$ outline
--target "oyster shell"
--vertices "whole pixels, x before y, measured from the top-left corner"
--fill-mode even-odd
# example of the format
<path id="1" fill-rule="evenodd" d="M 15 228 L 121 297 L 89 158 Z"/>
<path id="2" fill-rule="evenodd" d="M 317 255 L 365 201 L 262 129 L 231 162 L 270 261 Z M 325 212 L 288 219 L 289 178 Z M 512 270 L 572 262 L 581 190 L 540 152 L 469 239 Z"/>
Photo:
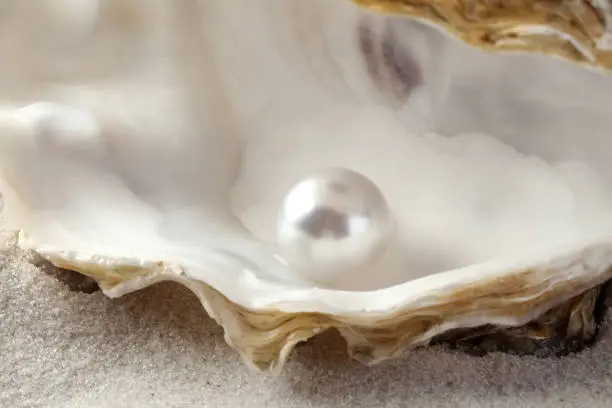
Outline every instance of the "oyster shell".
<path id="1" fill-rule="evenodd" d="M 436 2 L 416 0 L 354 0 L 358 5 L 377 10 L 406 15 L 424 20 L 444 29 L 468 43 L 483 49 L 498 51 L 524 51 L 552 55 L 593 67 L 608 70 L 612 68 L 612 40 L 610 23 L 612 19 L 612 9 L 607 1 L 563 0 L 564 1 L 502 0 L 497 2 L 484 0 L 468 1 L 442 1 Z"/>
<path id="2" fill-rule="evenodd" d="M 0 180 L 4 227 L 19 231 L 19 246 L 35 251 L 54 265 L 92 277 L 108 296 L 116 297 L 165 280 L 180 282 L 196 294 L 209 314 L 224 328 L 226 341 L 254 368 L 278 372 L 294 345 L 330 328 L 337 328 L 347 341 L 350 354 L 368 364 L 394 356 L 408 348 L 463 335 L 466 328 L 515 334 L 521 325 L 532 339 L 551 335 L 526 324 L 539 320 L 545 327 L 565 327 L 568 336 L 595 331 L 583 314 L 593 310 L 602 284 L 612 277 L 612 175 L 608 155 L 612 79 L 569 62 L 539 55 L 490 53 L 459 43 L 436 28 L 409 19 L 371 12 L 347 1 L 250 1 L 92 0 L 76 2 L 46 0 L 44 8 L 18 1 L 8 2 L 0 32 L 0 50 L 6 62 L 0 68 Z M 278 250 L 274 226 L 285 192 L 301 178 L 330 165 L 365 174 L 382 192 L 396 226 L 385 253 L 365 270 L 350 269 L 317 283 L 297 264 L 288 264 Z M 452 20 L 455 28 L 467 33 L 470 27 Z M 557 53 L 557 43 L 551 42 L 546 52 Z"/>

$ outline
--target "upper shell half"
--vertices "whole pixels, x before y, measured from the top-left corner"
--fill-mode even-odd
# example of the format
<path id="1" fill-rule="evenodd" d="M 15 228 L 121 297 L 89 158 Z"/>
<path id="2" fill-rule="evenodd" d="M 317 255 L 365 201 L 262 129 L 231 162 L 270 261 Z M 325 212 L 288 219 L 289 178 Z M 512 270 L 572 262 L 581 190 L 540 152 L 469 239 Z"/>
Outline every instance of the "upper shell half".
<path id="1" fill-rule="evenodd" d="M 353 355 L 368 363 L 381 360 L 452 329 L 487 325 L 514 326 L 524 324 L 559 304 L 609 279 L 612 260 L 612 138 L 612 79 L 599 71 L 543 54 L 488 53 L 414 19 L 373 11 L 346 1 L 313 0 L 303 1 L 42 0 L 38 2 L 7 1 L 0 18 L 0 185 L 3 227 L 20 231 L 19 246 L 36 251 L 56 265 L 94 277 L 108 296 L 118 296 L 167 279 L 188 286 L 225 330 L 227 340 L 253 367 L 278 370 L 294 345 L 330 327 L 339 328 Z M 324 230 L 340 216 L 329 208 L 344 208 L 350 215 L 351 245 L 344 245 L 340 236 L 312 235 L 307 242 L 292 229 L 279 229 L 279 213 L 287 226 L 306 229 L 286 215 L 319 207 L 318 229 Z M 511 20 L 488 18 L 482 23 L 444 13 L 449 27 L 465 34 L 537 23 L 543 13 L 520 14 L 531 9 L 522 3 L 506 10 Z M 574 36 L 597 66 L 610 67 L 594 43 L 605 38 L 605 26 L 587 19 L 582 8 L 562 8 L 584 24 L 585 33 Z M 411 2 L 380 2 L 377 6 L 422 17 Z M 480 17 L 496 10 L 488 2 L 471 10 Z M 289 202 L 286 195 L 304 177 L 308 183 Z M 558 54 L 558 42 L 538 39 L 551 54 Z M 376 247 L 366 266 L 358 256 Z M 321 174 L 332 179 L 323 195 Z M 297 246 L 301 257 L 288 253 Z M 323 252 L 308 253 L 320 244 Z"/>

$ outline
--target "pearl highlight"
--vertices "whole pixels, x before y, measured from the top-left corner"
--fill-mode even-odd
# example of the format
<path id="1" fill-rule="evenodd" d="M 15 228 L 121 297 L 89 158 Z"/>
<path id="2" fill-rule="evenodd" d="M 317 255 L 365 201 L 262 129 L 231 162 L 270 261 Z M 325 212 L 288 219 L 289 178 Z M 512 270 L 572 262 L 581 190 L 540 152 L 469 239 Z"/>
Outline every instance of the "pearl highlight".
<path id="1" fill-rule="evenodd" d="M 283 200 L 277 221 L 277 241 L 280 254 L 290 267 L 294 268 L 307 278 L 319 282 L 329 281 L 338 277 L 373 265 L 385 253 L 392 231 L 392 221 L 386 201 L 377 186 L 365 176 L 351 170 L 335 168 L 331 168 L 318 171 L 301 180 L 290 189 Z"/>

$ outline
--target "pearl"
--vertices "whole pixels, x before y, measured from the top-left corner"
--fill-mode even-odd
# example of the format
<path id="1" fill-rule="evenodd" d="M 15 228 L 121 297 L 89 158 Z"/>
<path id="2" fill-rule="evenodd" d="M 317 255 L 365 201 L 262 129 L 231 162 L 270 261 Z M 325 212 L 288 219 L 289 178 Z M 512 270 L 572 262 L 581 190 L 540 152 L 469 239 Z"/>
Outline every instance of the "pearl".
<path id="1" fill-rule="evenodd" d="M 277 239 L 280 255 L 290 267 L 294 268 L 307 278 L 319 282 L 330 281 L 342 275 L 371 266 L 385 252 L 392 230 L 392 223 L 386 201 L 377 186 L 370 180 L 361 174 L 345 169 L 330 168 L 319 171 L 300 181 L 289 190 L 282 203 L 277 222 Z"/>

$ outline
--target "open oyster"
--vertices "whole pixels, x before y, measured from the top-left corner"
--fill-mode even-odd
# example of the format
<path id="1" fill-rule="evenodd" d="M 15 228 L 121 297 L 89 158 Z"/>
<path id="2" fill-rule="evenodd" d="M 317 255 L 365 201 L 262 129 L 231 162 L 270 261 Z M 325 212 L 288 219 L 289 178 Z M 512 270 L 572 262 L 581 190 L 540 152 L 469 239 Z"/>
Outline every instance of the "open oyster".
<path id="1" fill-rule="evenodd" d="M 351 354 L 363 362 L 376 362 L 432 340 L 455 339 L 468 329 L 534 338 L 550 338 L 549 328 L 565 320 L 566 335 L 594 331 L 589 319 L 603 283 L 612 276 L 612 167 L 609 163 L 612 78 L 566 60 L 578 54 L 567 51 L 573 45 L 592 66 L 607 67 L 605 7 L 559 7 L 559 14 L 582 22 L 581 29 L 545 20 L 548 11 L 520 3 L 500 10 L 492 3 L 454 9 L 448 1 L 436 7 L 404 2 L 359 2 L 418 17 L 428 16 L 485 48 L 483 33 L 504 33 L 529 45 L 521 48 L 565 56 L 565 60 L 537 54 L 488 53 L 458 41 L 441 30 L 406 17 L 376 12 L 346 1 L 300 1 L 44 0 L 33 4 L 16 0 L 2 3 L 0 86 L 0 180 L 4 227 L 19 230 L 19 246 L 35 251 L 55 265 L 93 277 L 108 296 L 118 296 L 167 279 L 191 288 L 211 316 L 223 326 L 227 340 L 254 368 L 279 370 L 294 345 L 328 328 L 337 328 L 346 339 Z M 564 33 L 549 42 L 544 26 Z"/>

